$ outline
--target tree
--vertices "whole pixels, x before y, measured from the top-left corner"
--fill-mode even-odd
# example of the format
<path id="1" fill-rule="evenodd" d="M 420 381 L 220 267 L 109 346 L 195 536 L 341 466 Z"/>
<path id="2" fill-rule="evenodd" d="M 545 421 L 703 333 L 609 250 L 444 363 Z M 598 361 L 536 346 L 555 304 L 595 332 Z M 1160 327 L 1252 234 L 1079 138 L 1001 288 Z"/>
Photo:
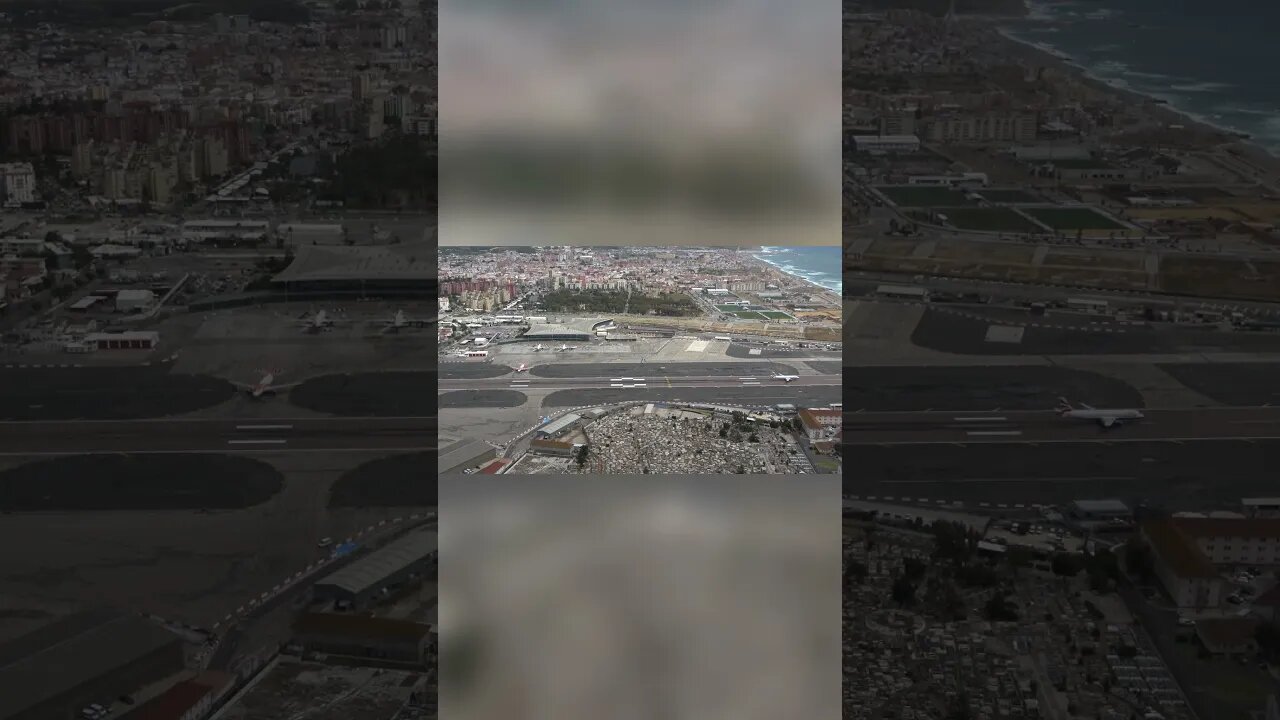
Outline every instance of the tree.
<path id="1" fill-rule="evenodd" d="M 1066 553 L 1056 553 L 1052 560 L 1051 566 L 1054 574 L 1064 578 L 1076 576 L 1081 569 L 1081 564 L 1079 560 L 1079 556 Z"/>
<path id="2" fill-rule="evenodd" d="M 1261 652 L 1268 660 L 1280 658 L 1280 626 L 1272 622 L 1263 622 L 1256 627 L 1254 636 Z"/>
<path id="3" fill-rule="evenodd" d="M 748 437 L 748 441 L 754 443 L 758 443 L 759 439 L 756 433 L 752 432 Z"/>
<path id="4" fill-rule="evenodd" d="M 1017 577 L 1021 568 L 1027 567 L 1031 564 L 1032 558 L 1031 552 L 1026 546 L 1009 546 L 1006 553 L 1006 559 L 1014 577 Z"/>
<path id="5" fill-rule="evenodd" d="M 898 577 L 893 584 L 891 594 L 893 601 L 901 607 L 908 607 L 914 604 L 916 586 L 904 575 Z"/>
<path id="6" fill-rule="evenodd" d="M 582 445 L 579 450 L 576 456 L 576 460 L 577 464 L 580 468 L 584 466 L 586 462 L 588 453 L 588 445 Z"/>
<path id="7" fill-rule="evenodd" d="M 868 569 L 865 563 L 858 561 L 851 561 L 846 570 L 846 575 L 851 578 L 857 583 L 861 583 L 868 576 Z"/>
<path id="8" fill-rule="evenodd" d="M 905 576 L 912 582 L 917 582 L 924 577 L 927 567 L 923 561 L 917 558 L 909 558 L 904 559 L 903 563 Z"/>

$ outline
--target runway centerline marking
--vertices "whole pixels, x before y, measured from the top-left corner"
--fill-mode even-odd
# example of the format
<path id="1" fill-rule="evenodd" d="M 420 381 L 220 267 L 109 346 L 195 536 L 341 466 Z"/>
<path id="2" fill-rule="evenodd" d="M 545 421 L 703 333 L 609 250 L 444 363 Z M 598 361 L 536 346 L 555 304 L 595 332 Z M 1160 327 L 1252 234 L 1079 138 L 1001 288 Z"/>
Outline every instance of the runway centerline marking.
<path id="1" fill-rule="evenodd" d="M 1017 436 L 1022 434 L 1022 431 L 1018 430 L 992 430 L 988 431 L 967 431 L 966 434 L 973 436 Z"/>

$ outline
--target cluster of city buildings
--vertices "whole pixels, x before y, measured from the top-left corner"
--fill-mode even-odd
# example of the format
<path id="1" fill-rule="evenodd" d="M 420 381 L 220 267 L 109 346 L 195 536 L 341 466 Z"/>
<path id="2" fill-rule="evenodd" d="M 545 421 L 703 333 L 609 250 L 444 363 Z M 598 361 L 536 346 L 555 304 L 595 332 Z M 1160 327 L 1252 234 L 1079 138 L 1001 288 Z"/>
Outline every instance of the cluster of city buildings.
<path id="1" fill-rule="evenodd" d="M 257 22 L 244 15 L 218 15 L 199 21 L 156 20 L 134 30 L 76 28 L 45 24 L 34 27 L 1 26 L 0 58 L 9 72 L 0 81 L 0 154 L 18 157 L 54 154 L 63 158 L 57 167 L 37 171 L 68 175 L 84 193 L 109 200 L 167 204 L 179 194 L 213 186 L 231 171 L 248 165 L 300 135 L 336 134 L 371 141 L 391 128 L 422 135 L 435 135 L 434 16 L 409 3 L 375 11 L 343 13 L 317 5 L 308 23 Z M 40 200 L 31 175 L 6 164 L 0 182 L 8 202 L 31 203 Z"/>

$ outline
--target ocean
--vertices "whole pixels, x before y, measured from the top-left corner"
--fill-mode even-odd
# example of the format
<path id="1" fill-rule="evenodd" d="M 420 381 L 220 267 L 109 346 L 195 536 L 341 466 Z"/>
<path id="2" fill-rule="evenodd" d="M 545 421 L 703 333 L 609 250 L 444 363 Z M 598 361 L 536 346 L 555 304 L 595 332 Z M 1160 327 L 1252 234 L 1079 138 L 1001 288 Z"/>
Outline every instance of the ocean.
<path id="1" fill-rule="evenodd" d="M 1251 135 L 1252 141 L 1280 155 L 1280 82 L 1275 81 L 1275 69 L 1280 63 L 1280 44 L 1274 41 L 1275 28 L 1280 25 L 1280 2 L 1261 0 L 1029 0 L 1030 13 L 1026 18 L 1001 24 L 1006 34 L 1067 59 L 1095 77 L 1112 85 L 1165 100 L 1171 107 L 1200 122 Z"/>
<path id="2" fill-rule="evenodd" d="M 842 248 L 838 246 L 823 246 L 789 247 L 766 246 L 752 255 L 786 273 L 806 280 L 838 293 L 842 293 Z"/>

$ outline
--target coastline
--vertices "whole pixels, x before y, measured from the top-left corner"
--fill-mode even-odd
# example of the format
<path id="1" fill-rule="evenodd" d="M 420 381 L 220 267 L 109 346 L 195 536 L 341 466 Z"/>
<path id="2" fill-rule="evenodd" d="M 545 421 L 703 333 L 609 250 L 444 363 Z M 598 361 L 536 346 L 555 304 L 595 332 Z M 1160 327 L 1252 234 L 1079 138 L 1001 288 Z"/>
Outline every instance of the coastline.
<path id="1" fill-rule="evenodd" d="M 764 264 L 776 272 L 814 287 L 820 291 L 826 293 L 830 293 L 838 296 L 842 293 L 842 288 L 833 288 L 825 286 L 803 275 L 786 270 L 781 266 L 767 259 L 768 255 L 761 252 L 766 247 L 783 247 L 781 246 L 765 246 L 761 248 L 753 251 L 746 251 L 748 255 L 755 260 Z M 842 276 L 839 284 L 842 286 Z"/>
<path id="2" fill-rule="evenodd" d="M 1239 153 L 1241 158 L 1272 174 L 1280 174 L 1280 156 L 1251 138 L 1241 138 L 1238 131 L 1213 124 L 1156 97 L 1133 89 L 1118 87 L 1094 75 L 1064 53 L 1039 46 L 1034 41 L 1018 37 L 1000 25 L 1000 20 L 983 23 L 991 33 L 1002 41 L 1002 46 L 1012 57 L 1049 67 L 1123 103 L 1139 106 L 1148 117 L 1166 124 L 1179 124 L 1188 129 L 1207 136 L 1204 150 L 1231 148 Z"/>

